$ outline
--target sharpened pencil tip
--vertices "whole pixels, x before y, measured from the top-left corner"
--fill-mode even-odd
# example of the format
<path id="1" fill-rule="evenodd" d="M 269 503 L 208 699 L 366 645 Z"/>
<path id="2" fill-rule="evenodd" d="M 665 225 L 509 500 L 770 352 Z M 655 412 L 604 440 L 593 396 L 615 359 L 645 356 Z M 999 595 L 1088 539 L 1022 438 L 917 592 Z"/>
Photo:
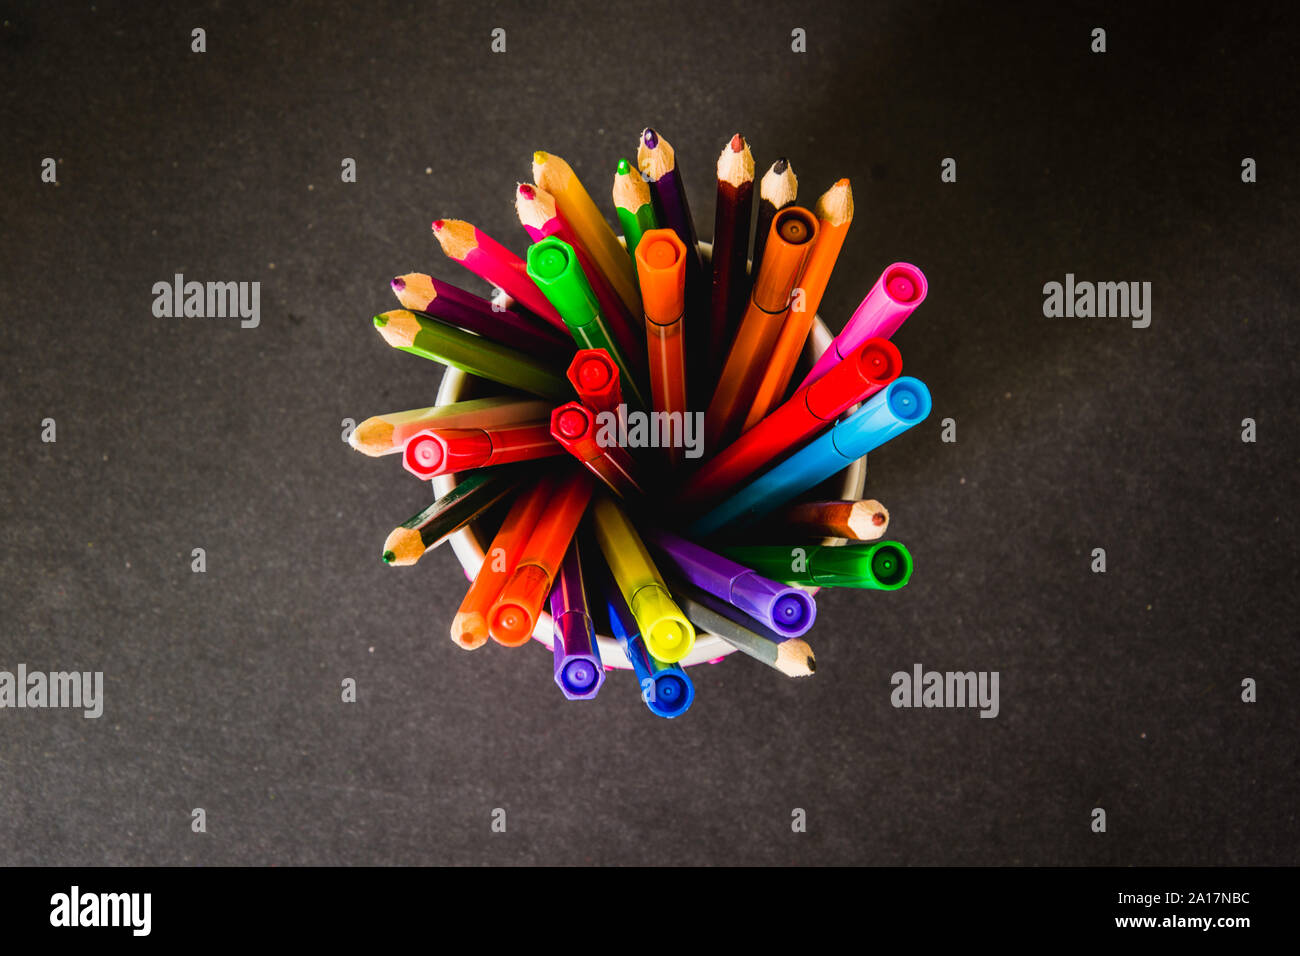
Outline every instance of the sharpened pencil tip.
<path id="1" fill-rule="evenodd" d="M 396 560 L 396 555 L 391 549 L 383 552 L 381 557 L 383 562 L 386 564 L 391 564 Z"/>
<path id="2" fill-rule="evenodd" d="M 730 147 L 732 151 L 738 153 L 742 151 L 744 147 L 744 140 L 738 132 L 732 138 L 730 142 Z"/>
<path id="3" fill-rule="evenodd" d="M 390 283 L 392 289 L 397 292 L 402 292 L 406 286 L 405 280 L 399 276 L 393 278 Z"/>
<path id="4" fill-rule="evenodd" d="M 530 200 L 535 197 L 535 189 L 529 184 L 520 183 L 518 186 L 518 193 L 525 198 Z"/>
<path id="5" fill-rule="evenodd" d="M 548 158 L 548 154 L 544 151 L 539 150 L 534 152 L 533 157 L 533 162 L 536 164 L 540 164 L 545 163 Z"/>
<path id="6" fill-rule="evenodd" d="M 376 328 L 383 328 L 387 325 L 389 320 L 387 314 L 378 314 L 373 317 L 373 323 Z"/>
<path id="7" fill-rule="evenodd" d="M 433 221 L 432 225 L 432 229 L 436 232 L 441 231 L 444 227 L 446 221 L 442 219 L 438 219 Z"/>
<path id="8" fill-rule="evenodd" d="M 787 158 L 782 157 L 773 163 L 772 170 L 779 174 L 784 173 L 788 167 L 789 163 Z"/>
<path id="9" fill-rule="evenodd" d="M 657 147 L 659 139 L 658 134 L 651 128 L 647 128 L 643 131 L 642 140 L 645 146 L 649 149 L 653 149 Z"/>
<path id="10" fill-rule="evenodd" d="M 627 159 L 620 159 L 617 166 L 616 171 L 619 175 L 624 175 L 628 174 L 632 171 L 632 167 L 630 163 Z"/>

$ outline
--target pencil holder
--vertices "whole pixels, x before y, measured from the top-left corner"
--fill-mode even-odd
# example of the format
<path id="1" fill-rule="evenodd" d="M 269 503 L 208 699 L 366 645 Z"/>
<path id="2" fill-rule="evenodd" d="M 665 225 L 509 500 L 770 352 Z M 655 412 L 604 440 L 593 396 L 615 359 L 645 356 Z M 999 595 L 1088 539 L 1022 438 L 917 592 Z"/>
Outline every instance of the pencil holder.
<path id="1" fill-rule="evenodd" d="M 451 547 L 469 579 L 475 578 L 485 558 L 485 542 L 490 542 L 494 529 L 482 527 L 480 522 L 472 522 L 450 538 Z M 444 373 L 434 404 L 441 405 L 492 394 L 500 389 L 495 384 L 469 375 L 453 367 L 448 367 Z M 678 663 L 684 666 L 715 662 L 734 652 L 736 647 L 721 638 L 698 629 L 694 646 L 689 655 Z M 811 332 L 800 360 L 799 374 L 806 372 L 830 345 L 833 336 L 820 317 L 814 317 Z M 866 473 L 865 458 L 859 458 L 835 477 L 839 482 L 839 496 L 845 499 L 859 499 L 863 492 Z M 597 641 L 602 662 L 606 668 L 631 669 L 630 664 L 621 646 L 611 635 L 597 634 Z M 540 615 L 533 637 L 550 649 L 553 641 L 553 623 L 549 612 Z M 446 473 L 431 479 L 435 497 L 442 497 L 456 486 L 460 476 Z M 711 243 L 699 242 L 699 249 L 706 262 L 710 260 Z M 502 294 L 499 299 L 508 305 L 512 301 Z"/>

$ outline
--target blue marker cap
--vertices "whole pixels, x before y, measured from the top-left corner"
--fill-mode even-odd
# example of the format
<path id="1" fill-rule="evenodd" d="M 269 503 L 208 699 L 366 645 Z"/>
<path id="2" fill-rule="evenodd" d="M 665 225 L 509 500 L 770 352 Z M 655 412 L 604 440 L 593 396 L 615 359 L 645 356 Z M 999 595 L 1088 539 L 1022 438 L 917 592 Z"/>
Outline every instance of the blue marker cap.
<path id="1" fill-rule="evenodd" d="M 606 600 L 611 631 L 622 647 L 632 666 L 642 698 L 651 712 L 660 717 L 673 718 L 688 710 L 694 699 L 694 684 L 679 664 L 666 665 L 650 656 L 641 637 L 635 620 L 617 586 L 610 582 L 606 586 Z"/>
<path id="2" fill-rule="evenodd" d="M 748 523 L 813 487 L 927 417 L 932 406 L 929 390 L 920 380 L 904 375 L 873 396 L 855 412 L 842 419 L 828 430 L 697 520 L 689 529 L 692 535 L 709 535 L 728 525 Z"/>

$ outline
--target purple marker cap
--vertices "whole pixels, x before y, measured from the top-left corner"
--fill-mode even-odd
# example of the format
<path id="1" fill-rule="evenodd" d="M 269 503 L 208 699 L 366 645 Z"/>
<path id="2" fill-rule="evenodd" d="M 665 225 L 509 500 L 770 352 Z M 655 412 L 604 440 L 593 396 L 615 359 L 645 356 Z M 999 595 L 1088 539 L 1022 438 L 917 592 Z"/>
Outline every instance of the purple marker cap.
<path id="1" fill-rule="evenodd" d="M 594 699 L 605 679 L 605 674 L 596 645 L 593 622 L 588 611 L 576 539 L 569 549 L 556 575 L 549 602 L 553 623 L 553 657 L 555 682 L 569 700 Z"/>
<path id="2" fill-rule="evenodd" d="M 725 601 L 787 638 L 801 636 L 812 627 L 816 617 L 816 605 L 812 596 L 805 591 L 773 581 L 744 566 L 678 536 L 660 529 L 642 529 L 643 537 L 665 553 L 689 582 L 720 599 Z"/>

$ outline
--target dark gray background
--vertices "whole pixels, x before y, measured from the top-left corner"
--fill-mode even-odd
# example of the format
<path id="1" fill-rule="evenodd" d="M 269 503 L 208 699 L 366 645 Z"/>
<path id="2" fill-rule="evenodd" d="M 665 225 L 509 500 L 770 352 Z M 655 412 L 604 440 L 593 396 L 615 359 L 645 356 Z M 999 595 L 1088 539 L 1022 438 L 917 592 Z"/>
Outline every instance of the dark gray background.
<path id="1" fill-rule="evenodd" d="M 104 670 L 107 707 L 98 722 L 67 711 L 0 711 L 0 863 L 598 863 L 1257 864 L 1297 862 L 1296 784 L 1296 164 L 1295 25 L 1256 3 L 1200 14 L 1188 5 L 832 5 L 715 2 L 706 5 L 396 4 L 21 5 L 6 15 L 0 49 L 3 428 L 0 668 Z M 676 722 L 650 716 L 627 673 L 613 674 L 595 703 L 565 702 L 541 646 L 461 652 L 445 636 L 465 580 L 449 549 L 397 571 L 376 558 L 385 534 L 427 499 L 393 459 L 367 460 L 340 443 L 341 420 L 431 403 L 439 368 L 384 346 L 368 317 L 393 305 L 387 278 L 416 269 L 484 289 L 442 256 L 428 230 L 435 215 L 465 217 L 522 251 L 510 195 L 537 147 L 566 156 L 604 206 L 614 165 L 651 123 L 675 145 L 702 237 L 711 234 L 713 162 L 727 137 L 742 130 L 762 167 L 788 154 L 808 202 L 841 175 L 852 178 L 858 213 L 822 309 L 837 329 L 886 263 L 908 259 L 928 273 L 930 298 L 897 336 L 908 369 L 934 391 L 933 418 L 874 456 L 868 492 L 886 503 L 918 569 L 902 593 L 826 592 L 820 599 L 816 678 L 792 682 L 743 657 L 694 670 L 696 705 Z M 889 675 L 913 665 L 1001 672 L 1001 714 L 891 708 Z M 1041 285 L 1071 271 L 1081 279 L 1151 281 L 1155 316 L 1145 331 L 1118 320 L 1043 318 Z M 153 282 L 186 278 L 262 282 L 262 323 L 152 317 Z M 39 181 L 42 157 L 58 158 L 59 186 Z M 1109 53 L 1088 52 L 1092 27 L 1108 28 Z M 1240 182 L 1242 157 L 1258 159 L 1259 183 Z M 340 703 L 340 680 L 357 679 L 360 702 Z M 492 808 L 508 810 L 508 833 L 489 833 Z M 43 417 L 58 420 L 58 444 L 38 440 Z M 944 156 L 958 159 L 958 183 L 939 182 Z M 1259 703 L 1239 701 L 1242 678 L 1258 680 Z M 807 29 L 808 54 L 789 52 L 793 27 Z M 942 418 L 957 419 L 958 443 L 939 442 Z M 207 809 L 208 833 L 190 832 L 191 808 Z M 495 26 L 507 29 L 508 53 L 488 51 Z M 340 182 L 341 158 L 357 159 L 358 182 Z M 808 833 L 790 833 L 793 807 L 808 811 Z M 206 28 L 208 53 L 189 52 L 194 26 Z M 207 549 L 208 573 L 190 573 L 194 546 Z M 1110 814 L 1105 836 L 1088 829 L 1096 806 Z M 1088 570 L 1096 546 L 1108 550 L 1107 574 Z M 1238 438 L 1246 416 L 1259 421 L 1256 445 Z"/>

